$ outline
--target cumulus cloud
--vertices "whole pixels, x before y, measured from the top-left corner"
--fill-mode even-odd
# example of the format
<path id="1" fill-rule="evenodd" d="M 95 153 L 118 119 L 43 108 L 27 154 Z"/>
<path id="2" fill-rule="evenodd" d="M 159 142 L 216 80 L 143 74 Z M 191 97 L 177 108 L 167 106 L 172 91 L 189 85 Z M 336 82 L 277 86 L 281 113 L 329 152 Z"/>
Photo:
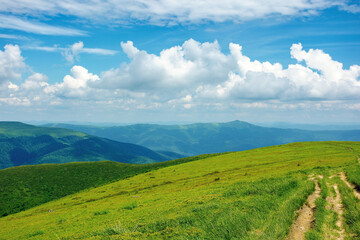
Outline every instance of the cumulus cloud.
<path id="1" fill-rule="evenodd" d="M 25 62 L 24 64 L 24 59 L 21 55 L 21 51 L 18 45 L 13 45 L 9 44 L 4 46 L 4 51 L 0 51 L 0 86 L 3 84 L 8 83 L 11 81 L 16 81 L 20 79 L 21 79 L 21 72 L 26 66 Z"/>
<path id="2" fill-rule="evenodd" d="M 357 105 L 360 98 L 360 66 L 354 64 L 347 69 L 341 63 L 332 59 L 330 55 L 318 49 L 304 50 L 300 43 L 293 44 L 290 49 L 290 57 L 298 62 L 285 67 L 278 63 L 263 62 L 251 59 L 243 54 L 241 45 L 229 43 L 229 53 L 225 54 L 216 41 L 201 43 L 191 39 L 181 45 L 162 50 L 159 54 L 151 54 L 139 49 L 130 41 L 121 43 L 122 48 L 129 58 L 129 62 L 120 64 L 120 66 L 101 73 L 100 75 L 94 74 L 82 66 L 72 66 L 70 74 L 65 76 L 61 82 L 50 84 L 46 76 L 39 73 L 34 73 L 20 84 L 21 70 L 25 65 L 18 46 L 6 45 L 4 51 L 0 52 L 0 75 L 3 86 L 0 90 L 1 103 L 22 105 L 37 104 L 60 104 L 64 102 L 70 104 L 80 99 L 85 104 L 93 103 L 125 109 L 180 108 L 186 110 L 202 107 L 207 109 L 250 108 L 291 109 L 305 108 L 311 105 L 317 109 L 329 109 L 333 106 L 345 106 L 349 109 L 357 109 Z M 82 43 L 72 46 L 72 51 L 75 55 L 84 48 Z"/>
<path id="3" fill-rule="evenodd" d="M 86 97 L 90 90 L 89 85 L 90 84 L 100 80 L 98 76 L 88 72 L 88 70 L 81 66 L 73 66 L 71 69 L 71 75 L 67 75 L 63 78 L 63 82 L 55 84 L 46 88 L 45 92 L 50 94 L 54 94 L 61 97 L 70 98 L 79 98 Z"/>
<path id="4" fill-rule="evenodd" d="M 200 43 L 194 40 L 190 39 L 181 46 L 175 46 L 161 51 L 159 55 L 150 54 L 135 47 L 131 41 L 121 44 L 123 50 L 131 60 L 129 64 L 122 64 L 121 67 L 101 73 L 102 80 L 98 82 L 97 87 L 110 89 L 114 88 L 127 89 L 133 91 L 148 91 L 163 96 L 163 92 L 170 93 L 165 96 L 169 98 L 176 97 L 180 98 L 185 94 L 192 94 L 195 98 L 218 99 L 250 99 L 254 100 L 265 99 L 280 99 L 284 101 L 300 99 L 360 99 L 360 66 L 354 65 L 348 69 L 344 69 L 341 63 L 333 60 L 329 55 L 318 49 L 303 50 L 301 44 L 292 44 L 290 55 L 299 62 L 285 68 L 279 63 L 261 62 L 256 60 L 252 61 L 249 57 L 242 54 L 242 46 L 233 43 L 229 44 L 230 53 L 227 55 L 222 53 L 217 42 L 209 43 Z"/>
<path id="5" fill-rule="evenodd" d="M 48 78 L 46 75 L 39 73 L 34 73 L 33 75 L 29 76 L 21 86 L 22 89 L 28 90 L 32 91 L 31 90 L 43 88 L 49 86 L 49 85 L 47 82 Z"/>
<path id="6" fill-rule="evenodd" d="M 229 21 L 242 21 L 272 17 L 306 16 L 313 15 L 324 9 L 336 6 L 345 11 L 353 12 L 357 12 L 359 8 L 358 4 L 351 4 L 345 0 L 298 0 L 294 1 L 280 0 L 275 1 L 261 0 L 256 0 L 249 2 L 236 0 L 216 1 L 209 0 L 199 1 L 185 0 L 181 1 L 153 0 L 144 1 L 140 0 L 108 0 L 104 1 L 92 0 L 77 1 L 67 0 L 62 1 L 50 0 L 39 0 L 29 4 L 27 0 L 22 0 L 12 1 L 0 0 L 0 11 L 17 15 L 21 14 L 31 16 L 48 15 L 46 16 L 62 15 L 73 16 L 93 22 L 100 23 L 130 24 L 133 22 L 139 23 L 140 22 L 159 25 L 163 25 L 195 23 L 200 23 L 206 21 L 220 22 Z M 53 30 L 50 34 L 63 33 L 67 33 L 69 30 L 60 29 L 60 31 Z M 32 28 L 41 33 L 44 26 L 41 28 Z M 20 24 L 13 24 L 15 29 L 19 29 Z"/>
<path id="7" fill-rule="evenodd" d="M 141 51 L 134 47 L 132 42 L 121 43 L 123 50 L 131 60 L 130 64 L 124 64 L 119 68 L 110 70 L 102 73 L 102 81 L 99 87 L 108 88 L 123 88 L 131 90 L 152 91 L 169 91 L 174 90 L 178 91 L 185 90 L 204 83 L 217 83 L 222 81 L 228 74 L 226 66 L 234 65 L 230 58 L 221 53 L 220 48 L 217 42 L 211 43 L 206 42 L 202 44 L 191 39 L 180 46 L 175 46 L 161 51 L 159 55 L 150 54 L 145 51 Z"/>

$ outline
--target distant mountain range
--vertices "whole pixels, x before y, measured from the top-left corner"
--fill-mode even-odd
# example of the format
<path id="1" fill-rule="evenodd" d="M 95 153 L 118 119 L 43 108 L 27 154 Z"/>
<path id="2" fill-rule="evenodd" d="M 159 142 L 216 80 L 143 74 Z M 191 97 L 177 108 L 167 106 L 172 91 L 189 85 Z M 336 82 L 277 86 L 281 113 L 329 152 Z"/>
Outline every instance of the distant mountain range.
<path id="1" fill-rule="evenodd" d="M 169 152 L 157 153 L 145 147 L 132 144 L 119 142 L 99 137 L 88 135 L 84 133 L 72 130 L 56 128 L 38 127 L 18 122 L 0 122 L 0 169 L 22 165 L 29 165 L 45 163 L 58 163 L 108 160 L 126 163 L 152 163 L 176 158 L 180 155 Z M 170 157 L 165 154 L 170 154 Z"/>
<path id="2" fill-rule="evenodd" d="M 360 130 L 348 130 L 314 131 L 295 129 L 287 129 L 263 127 L 240 121 L 233 121 L 226 123 L 202 123 L 183 125 L 138 124 L 125 126 L 101 127 L 64 124 L 47 124 L 46 127 L 58 127 L 76 130 L 89 134 L 114 140 L 123 142 L 127 142 L 144 146 L 156 151 L 169 151 L 188 156 L 197 155 L 207 153 L 217 153 L 221 152 L 246 150 L 255 148 L 294 142 L 313 141 L 360 141 Z"/>
<path id="3" fill-rule="evenodd" d="M 324 124 L 300 124 L 294 123 L 279 122 L 275 123 L 262 123 L 257 125 L 265 127 L 271 127 L 287 129 L 293 129 L 312 130 L 360 130 L 360 124 L 352 123 L 344 123 Z"/>

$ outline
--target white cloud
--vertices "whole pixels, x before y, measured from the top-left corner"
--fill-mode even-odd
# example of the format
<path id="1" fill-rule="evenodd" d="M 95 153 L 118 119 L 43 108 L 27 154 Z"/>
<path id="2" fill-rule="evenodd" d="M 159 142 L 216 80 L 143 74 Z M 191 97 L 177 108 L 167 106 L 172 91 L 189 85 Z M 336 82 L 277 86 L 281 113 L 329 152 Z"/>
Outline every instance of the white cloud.
<path id="1" fill-rule="evenodd" d="M 27 45 L 21 47 L 24 49 L 29 50 L 36 50 L 48 52 L 56 52 L 63 51 L 66 49 L 64 48 L 60 48 L 56 46 L 51 47 L 49 46 L 25 46 Z"/>
<path id="2" fill-rule="evenodd" d="M 75 59 L 76 60 L 79 60 L 79 54 L 81 53 L 85 53 L 103 55 L 113 55 L 117 53 L 117 51 L 107 49 L 95 48 L 84 48 L 84 44 L 82 41 L 78 41 L 80 42 L 75 43 L 69 47 L 70 48 L 64 50 L 63 54 L 65 58 L 69 63 L 73 63 Z"/>
<path id="3" fill-rule="evenodd" d="M 158 55 L 137 49 L 132 42 L 121 43 L 121 47 L 131 60 L 127 63 L 121 63 L 119 68 L 114 68 L 97 75 L 90 72 L 82 66 L 72 66 L 70 74 L 65 76 L 61 82 L 50 84 L 44 74 L 34 73 L 21 83 L 21 70 L 26 67 L 18 46 L 6 45 L 4 51 L 0 53 L 0 72 L 3 86 L 0 90 L 0 103 L 11 105 L 25 105 L 36 104 L 44 106 L 81 104 L 88 107 L 93 105 L 111 107 L 124 110 L 143 109 L 180 109 L 186 111 L 196 111 L 200 109 L 216 109 L 216 111 L 225 111 L 225 109 L 275 109 L 280 111 L 303 109 L 328 110 L 334 108 L 341 109 L 341 105 L 350 110 L 356 110 L 360 99 L 360 66 L 354 65 L 345 70 L 342 64 L 332 59 L 330 55 L 318 49 L 304 50 L 301 44 L 292 44 L 290 51 L 290 56 L 299 62 L 285 67 L 278 63 L 263 62 L 252 60 L 243 54 L 241 45 L 229 43 L 229 53 L 224 55 L 217 42 L 209 43 L 200 43 L 191 39 L 181 45 L 162 50 Z M 82 51 L 83 44 L 73 45 L 73 52 Z"/>
<path id="4" fill-rule="evenodd" d="M 22 90 L 31 91 L 35 90 L 42 89 L 49 86 L 49 85 L 47 82 L 48 78 L 46 75 L 39 73 L 34 73 L 34 74 L 27 78 L 23 84 L 21 84 L 21 88 Z"/>
<path id="5" fill-rule="evenodd" d="M 360 12 L 360 5 L 354 4 L 345 4 L 347 3 L 343 4 L 342 7 L 340 4 L 340 8 L 345 11 L 353 13 L 355 13 L 355 14 Z"/>
<path id="6" fill-rule="evenodd" d="M 79 41 L 81 42 L 74 43 L 69 49 L 65 50 L 64 55 L 65 59 L 70 63 L 73 63 L 74 61 L 74 59 L 79 60 L 78 58 L 78 54 L 80 53 L 84 46 L 83 42 Z"/>
<path id="7" fill-rule="evenodd" d="M 23 36 L 10 34 L 0 34 L 0 38 L 9 39 L 24 40 L 28 40 L 28 38 Z"/>
<path id="8" fill-rule="evenodd" d="M 75 60 L 79 61 L 79 55 L 83 53 L 101 55 L 114 55 L 118 53 L 118 51 L 114 50 L 98 48 L 88 48 L 84 47 L 84 43 L 81 41 L 79 41 L 68 47 L 67 48 L 63 47 L 59 47 L 58 45 L 50 46 L 37 46 L 29 45 L 21 47 L 24 49 L 31 50 L 36 50 L 48 52 L 61 52 L 61 53 L 69 63 L 73 64 Z"/>
<path id="9" fill-rule="evenodd" d="M 52 98 L 53 100 L 53 96 L 46 94 L 46 89 L 51 85 L 47 82 L 48 78 L 45 74 L 35 73 L 30 76 L 20 85 L 18 87 L 17 91 L 13 94 L 10 95 L 10 97 L 20 100 L 21 103 L 25 103 L 25 105 L 30 105 L 36 103 L 45 104 L 47 105 Z M 24 104 L 20 104 L 18 105 L 22 105 Z"/>
<path id="10" fill-rule="evenodd" d="M 21 51 L 18 45 L 13 45 L 9 44 L 4 46 L 4 51 L 0 51 L 0 86 L 5 83 L 7 83 L 11 81 L 16 81 L 20 79 L 21 79 L 21 72 L 26 66 L 24 62 L 24 58 L 21 55 Z"/>
<path id="11" fill-rule="evenodd" d="M 218 43 L 200 43 L 190 39 L 181 46 L 175 46 L 164 50 L 158 55 L 150 54 L 134 47 L 132 42 L 121 43 L 123 50 L 131 60 L 129 64 L 122 64 L 120 68 L 112 69 L 101 74 L 102 80 L 98 82 L 97 87 L 112 89 L 126 89 L 132 91 L 143 91 L 152 93 L 162 97 L 167 101 L 172 98 L 178 99 L 187 94 L 194 94 L 195 98 L 217 99 L 216 101 L 228 99 L 251 99 L 255 100 L 264 99 L 298 100 L 303 99 L 360 99 L 360 66 L 354 65 L 348 69 L 344 69 L 342 64 L 331 59 L 329 55 L 320 50 L 311 49 L 307 51 L 303 50 L 301 44 L 294 44 L 291 48 L 291 57 L 296 59 L 300 63 L 291 65 L 284 69 L 282 65 L 278 63 L 261 62 L 257 60 L 253 61 L 248 57 L 242 54 L 242 46 L 233 43 L 229 44 L 230 54 L 226 55 L 221 52 Z M 301 65 L 304 61 L 306 66 Z"/>
<path id="12" fill-rule="evenodd" d="M 129 41 L 125 43 L 123 42 L 121 42 L 121 46 L 123 50 L 129 58 L 134 58 L 139 52 L 140 51 L 136 48 L 134 46 L 132 41 Z"/>
<path id="13" fill-rule="evenodd" d="M 104 1 L 92 0 L 79 1 L 65 0 L 61 1 L 53 0 L 41 0 L 33 1 L 30 5 L 27 0 L 20 0 L 14 1 L 0 0 L 0 12 L 4 12 L 18 15 L 20 14 L 38 17 L 40 15 L 52 16 L 63 14 L 61 15 L 73 16 L 93 22 L 106 24 L 111 23 L 131 24 L 133 22 L 139 23 L 140 22 L 161 25 L 165 25 L 193 23 L 198 23 L 206 21 L 222 22 L 227 21 L 242 21 L 272 17 L 306 16 L 313 15 L 324 9 L 337 6 L 342 10 L 353 12 L 358 12 L 359 5 L 350 4 L 345 0 L 296 0 L 292 1 L 282 0 L 273 1 L 263 0 L 244 1 L 232 0 L 218 1 L 208 0 L 198 1 L 186 0 L 180 1 L 158 0 L 150 0 L 146 1 L 138 0 L 108 0 Z"/>
<path id="14" fill-rule="evenodd" d="M 98 76 L 88 72 L 88 70 L 83 67 L 79 66 L 73 66 L 71 69 L 71 75 L 67 75 L 63 78 L 63 82 L 47 87 L 45 90 L 46 93 L 55 94 L 56 96 L 68 98 L 82 98 L 87 96 L 91 90 L 88 85 L 101 79 Z"/>
<path id="15" fill-rule="evenodd" d="M 121 43 L 123 50 L 132 61 L 128 64 L 124 64 L 119 68 L 110 70 L 102 73 L 102 81 L 99 87 L 108 88 L 124 88 L 129 90 L 152 91 L 160 92 L 165 90 L 165 93 L 172 91 L 186 90 L 189 88 L 193 88 L 199 84 L 206 83 L 217 83 L 222 81 L 228 74 L 226 66 L 230 67 L 234 65 L 230 58 L 221 53 L 220 48 L 217 42 L 200 44 L 200 43 L 190 39 L 181 46 L 175 46 L 161 51 L 159 55 L 149 54 L 145 51 L 141 51 L 134 47 L 132 42 Z"/>
<path id="16" fill-rule="evenodd" d="M 113 50 L 98 48 L 84 48 L 80 51 L 82 52 L 91 54 L 106 55 L 114 55 L 118 52 L 114 50 Z"/>
<path id="17" fill-rule="evenodd" d="M 15 84 L 14 84 L 11 82 L 9 82 L 8 85 L 8 89 L 11 91 L 18 91 L 19 89 L 19 87 Z"/>
<path id="18" fill-rule="evenodd" d="M 47 82 L 47 76 L 39 73 L 34 73 L 26 79 L 22 81 L 23 72 L 31 73 L 31 69 L 25 64 L 24 59 L 21 55 L 21 51 L 18 45 L 7 45 L 3 48 L 6 50 L 0 52 L 0 102 L 5 103 L 11 105 L 22 105 L 26 106 L 31 105 L 32 101 L 38 101 L 42 99 L 47 99 L 51 98 L 44 93 L 44 89 L 50 85 Z"/>
<path id="19" fill-rule="evenodd" d="M 63 35 L 68 36 L 83 36 L 88 34 L 84 31 L 68 28 L 49 25 L 43 23 L 31 21 L 24 19 L 22 19 L 18 17 L 6 15 L 1 15 L 0 13 L 0 28 L 11 29 L 18 30 L 26 32 L 39 34 L 44 35 L 50 35 L 59 36 Z M 0 5 L 5 4 L 2 0 Z M 26 4 L 28 4 L 29 5 L 28 1 Z"/>

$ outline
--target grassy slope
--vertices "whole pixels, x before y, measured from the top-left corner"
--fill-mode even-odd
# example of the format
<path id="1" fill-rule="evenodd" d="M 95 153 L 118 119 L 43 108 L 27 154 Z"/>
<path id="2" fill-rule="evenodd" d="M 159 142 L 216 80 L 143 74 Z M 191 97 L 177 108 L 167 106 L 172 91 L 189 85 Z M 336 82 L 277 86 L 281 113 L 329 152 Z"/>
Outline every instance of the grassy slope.
<path id="1" fill-rule="evenodd" d="M 358 161 L 356 161 L 356 163 L 350 167 L 349 166 L 346 170 L 346 174 L 348 178 L 349 182 L 350 182 L 356 185 L 359 190 L 360 188 L 360 165 Z"/>
<path id="2" fill-rule="evenodd" d="M 232 153 L 159 169 L 97 188 L 82 192 L 12 215 L 0 219 L 0 239 L 132 239 L 137 238 L 162 239 L 228 239 L 236 237 L 240 239 L 284 239 L 295 215 L 294 211 L 304 203 L 308 194 L 313 190 L 313 183 L 305 180 L 308 173 L 345 166 L 353 163 L 360 151 L 360 142 L 322 142 L 320 143 L 297 143 Z"/>
<path id="3" fill-rule="evenodd" d="M 340 190 L 343 195 L 344 207 L 344 214 L 346 218 L 345 224 L 346 228 L 348 228 L 350 232 L 357 235 L 358 239 L 360 239 L 360 207 L 359 200 L 354 196 L 353 191 L 346 186 L 342 181 L 339 186 L 340 186 Z M 354 164 L 346 168 L 346 173 L 349 182 L 353 183 L 358 191 L 360 188 L 360 154 L 354 162 Z"/>
<path id="4" fill-rule="evenodd" d="M 189 156 L 207 153 L 234 151 L 239 151 L 294 142 L 315 141 L 327 141 L 331 140 L 342 141 L 360 141 L 360 130 L 342 131 L 310 131 L 295 129 L 285 129 L 262 127 L 239 121 L 234 121 L 225 123 L 201 123 L 185 125 L 171 125 L 139 124 L 126 126 L 108 127 L 79 126 L 75 125 L 59 124 L 50 124 L 46 126 L 58 126 L 88 133 L 93 135 L 107 138 L 119 141 L 132 143 L 147 147 L 155 151 L 162 150 L 175 152 Z"/>
<path id="5" fill-rule="evenodd" d="M 92 187 L 96 187 L 152 170 L 200 159 L 216 155 L 204 155 L 157 163 L 136 165 L 138 164 L 128 164 L 108 161 L 58 164 L 46 164 L 27 166 L 21 166 L 0 170 L 0 217 L 15 213 L 58 198 Z"/>
<path id="6" fill-rule="evenodd" d="M 0 169 L 16 166 L 46 163 L 63 163 L 70 162 L 111 160 L 113 161 L 131 163 L 150 163 L 172 159 L 164 155 L 159 154 L 147 148 L 138 145 L 118 142 L 111 140 L 93 136 L 87 135 L 83 133 L 66 129 L 38 127 L 17 122 L 0 122 Z"/>
<path id="7" fill-rule="evenodd" d="M 360 239 L 360 206 L 359 199 L 355 197 L 352 190 L 346 186 L 346 184 L 340 180 L 338 180 L 339 188 L 340 192 L 342 195 L 343 204 L 344 208 L 345 226 L 345 229 L 350 233 L 355 235 L 352 237 L 347 238 L 349 239 Z"/>

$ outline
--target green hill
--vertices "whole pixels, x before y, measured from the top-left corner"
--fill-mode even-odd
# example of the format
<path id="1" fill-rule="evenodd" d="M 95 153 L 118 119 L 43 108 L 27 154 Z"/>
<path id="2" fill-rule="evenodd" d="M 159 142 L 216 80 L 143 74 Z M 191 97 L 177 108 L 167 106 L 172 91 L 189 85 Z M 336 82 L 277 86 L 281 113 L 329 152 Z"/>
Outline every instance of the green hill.
<path id="1" fill-rule="evenodd" d="M 132 143 L 147 147 L 155 151 L 169 151 L 178 153 L 186 156 L 190 156 L 208 153 L 215 153 L 233 151 L 239 151 L 268 146 L 284 144 L 293 142 L 316 141 L 360 141 L 360 130 L 318 131 L 311 131 L 295 129 L 286 129 L 262 127 L 245 122 L 237 121 L 223 123 L 202 123 L 183 125 L 170 125 L 140 124 L 124 126 L 105 127 L 83 126 L 64 124 L 49 124 L 45 126 L 61 127 L 76 130 L 97 136 L 119 141 Z"/>
<path id="2" fill-rule="evenodd" d="M 176 239 L 285 239 L 289 236 L 292 224 L 301 213 L 297 214 L 297 210 L 306 202 L 309 195 L 314 191 L 315 181 L 319 182 L 321 193 L 316 199 L 317 207 L 313 209 L 316 221 L 306 235 L 307 239 L 324 239 L 340 234 L 349 239 L 360 237 L 359 200 L 354 197 L 351 190 L 339 178 L 339 172 L 359 165 L 360 142 L 305 142 L 262 148 L 246 151 L 229 153 L 158 169 L 127 178 L 110 184 L 80 192 L 33 208 L 19 213 L 0 218 L 0 239 Z M 338 218 L 328 198 L 334 198 L 337 192 L 332 189 L 336 185 L 340 191 L 343 201 L 344 220 L 341 227 L 344 231 L 340 233 L 335 224 Z"/>
<path id="3" fill-rule="evenodd" d="M 63 197 L 67 195 L 75 193 L 85 189 L 96 187 L 122 179 L 163 167 L 170 166 L 212 156 L 213 155 L 204 155 L 163 162 L 148 164 L 130 164 L 107 161 L 93 162 L 79 162 L 60 164 L 45 164 L 14 167 L 0 170 L 0 217 L 22 211 L 49 201 Z"/>
<path id="4" fill-rule="evenodd" d="M 29 165 L 47 163 L 60 163 L 86 161 L 94 161 L 109 160 L 128 163 L 148 163 L 169 160 L 170 158 L 163 154 L 159 154 L 147 148 L 133 144 L 117 142 L 113 140 L 92 136 L 76 131 L 65 129 L 55 128 L 37 127 L 17 122 L 0 122 L 0 169 L 22 165 Z"/>

